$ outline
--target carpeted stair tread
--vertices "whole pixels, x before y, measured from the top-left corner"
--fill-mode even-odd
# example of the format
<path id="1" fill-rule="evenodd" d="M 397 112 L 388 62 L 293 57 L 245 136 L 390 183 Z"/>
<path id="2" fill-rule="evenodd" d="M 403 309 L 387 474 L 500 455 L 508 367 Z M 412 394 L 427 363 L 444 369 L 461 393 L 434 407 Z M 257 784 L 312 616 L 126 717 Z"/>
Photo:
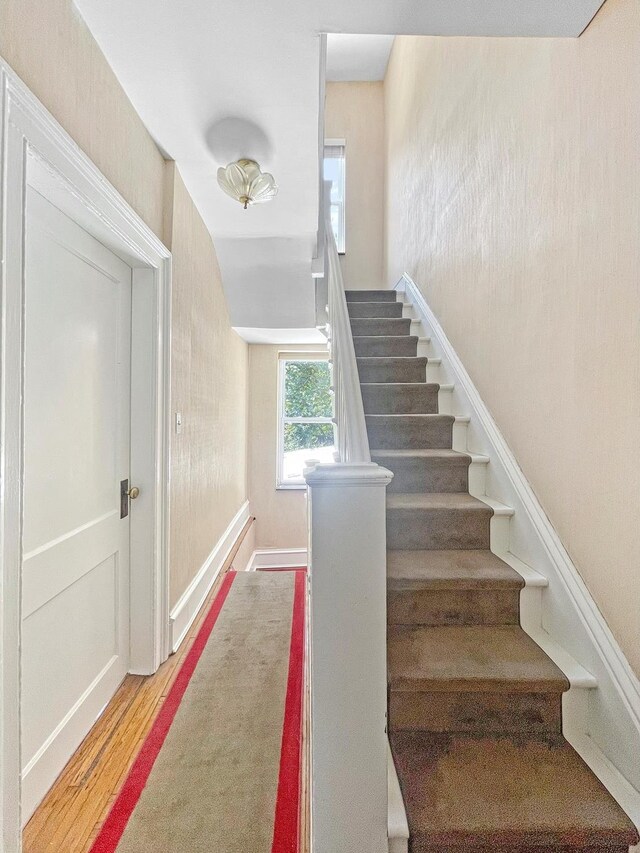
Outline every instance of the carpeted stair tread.
<path id="1" fill-rule="evenodd" d="M 399 335 L 354 335 L 353 340 L 356 357 L 417 357 L 418 336 L 403 334 Z"/>
<path id="2" fill-rule="evenodd" d="M 471 458 L 468 454 L 450 449 L 444 448 L 436 448 L 382 449 L 375 448 L 370 451 L 371 456 L 382 457 L 392 459 L 409 459 L 413 458 L 449 460 L 463 465 L 467 465 L 471 462 Z"/>
<path id="3" fill-rule="evenodd" d="M 346 302 L 395 302 L 397 295 L 395 290 L 345 290 Z"/>
<path id="4" fill-rule="evenodd" d="M 417 382 L 411 383 L 368 383 L 362 382 L 360 386 L 365 413 L 372 414 L 433 414 L 438 413 L 438 394 L 440 386 L 436 383 Z"/>
<path id="5" fill-rule="evenodd" d="M 351 318 L 350 323 L 353 336 L 404 336 L 409 335 L 410 331 L 411 322 L 410 318 Z"/>
<path id="6" fill-rule="evenodd" d="M 494 512 L 489 505 L 467 493 L 446 493 L 425 493 L 391 494 L 387 496 L 386 505 L 388 509 L 421 509 L 432 510 L 436 509 L 474 511 L 491 514 Z"/>
<path id="7" fill-rule="evenodd" d="M 382 302 L 378 301 L 370 302 L 359 302 L 349 301 L 347 305 L 349 316 L 353 318 L 395 317 L 402 317 L 403 311 L 403 303 L 399 302 Z"/>
<path id="8" fill-rule="evenodd" d="M 534 641 L 517 625 L 502 626 L 390 626 L 388 630 L 388 659 L 389 679 L 392 690 L 427 691 L 441 690 L 452 691 L 474 691 L 562 692 L 570 687 L 566 677 Z"/>
<path id="9" fill-rule="evenodd" d="M 637 832 L 623 811 L 568 743 L 552 746 L 533 741 L 519 744 L 515 740 L 495 738 L 435 737 L 421 733 L 402 732 L 391 735 L 391 743 L 409 818 L 412 853 L 466 853 L 492 849 L 498 853 L 503 849 L 510 852 L 562 849 L 581 851 L 601 848 L 617 853 L 638 840 Z"/>
<path id="10" fill-rule="evenodd" d="M 455 417 L 448 415 L 428 414 L 397 415 L 391 414 L 367 414 L 365 417 L 370 446 L 374 446 L 378 449 L 434 449 L 438 448 L 451 449 L 452 445 L 452 433 Z"/>
<path id="11" fill-rule="evenodd" d="M 356 359 L 361 382 L 426 382 L 426 370 L 428 359 L 423 356 L 389 356 L 385 357 L 367 356 Z"/>
<path id="12" fill-rule="evenodd" d="M 479 590 L 503 588 L 520 589 L 524 586 L 524 579 L 513 569 L 489 550 L 428 550 L 408 551 L 396 550 L 387 552 L 387 584 L 389 589 L 430 589 L 434 590 L 449 589 L 474 589 Z"/>

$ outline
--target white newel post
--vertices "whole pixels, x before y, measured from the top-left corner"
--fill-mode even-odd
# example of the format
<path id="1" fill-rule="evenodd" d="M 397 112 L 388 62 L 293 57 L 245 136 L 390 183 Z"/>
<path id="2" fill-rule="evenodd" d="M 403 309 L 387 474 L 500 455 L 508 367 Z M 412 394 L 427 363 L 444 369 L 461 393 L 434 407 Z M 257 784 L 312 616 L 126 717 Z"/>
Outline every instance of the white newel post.
<path id="1" fill-rule="evenodd" d="M 317 465 L 306 473 L 309 497 L 309 566 L 311 593 L 311 717 L 312 853 L 387 853 L 386 622 L 386 525 L 385 504 L 386 486 L 394 475 L 373 463 Z"/>

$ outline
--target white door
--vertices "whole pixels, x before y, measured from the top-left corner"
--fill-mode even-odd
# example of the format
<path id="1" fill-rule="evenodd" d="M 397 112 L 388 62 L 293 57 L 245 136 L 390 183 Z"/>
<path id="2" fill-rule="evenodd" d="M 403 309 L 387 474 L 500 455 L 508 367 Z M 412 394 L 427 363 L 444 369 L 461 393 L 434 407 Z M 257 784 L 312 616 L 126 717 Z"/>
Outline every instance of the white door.
<path id="1" fill-rule="evenodd" d="M 22 796 L 23 820 L 27 820 L 127 673 L 129 658 L 129 517 L 121 518 L 121 482 L 129 477 L 130 427 L 131 268 L 34 190 L 28 189 L 26 225 L 23 592 L 22 605 Z"/>

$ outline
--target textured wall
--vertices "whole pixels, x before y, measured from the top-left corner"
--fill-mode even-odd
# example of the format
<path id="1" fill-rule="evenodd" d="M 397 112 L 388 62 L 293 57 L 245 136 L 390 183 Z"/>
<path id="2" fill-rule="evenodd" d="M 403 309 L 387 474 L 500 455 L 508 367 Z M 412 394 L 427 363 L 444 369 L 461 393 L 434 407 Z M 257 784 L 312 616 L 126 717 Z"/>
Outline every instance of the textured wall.
<path id="1" fill-rule="evenodd" d="M 278 547 L 283 548 L 307 547 L 306 491 L 302 489 L 276 489 L 277 458 L 278 386 L 278 353 L 283 351 L 318 352 L 319 346 L 249 345 L 249 427 L 248 431 L 249 469 L 249 494 L 252 512 L 256 519 L 256 548 Z"/>
<path id="2" fill-rule="evenodd" d="M 171 498 L 171 604 L 181 595 L 246 497 L 246 399 L 247 347 L 230 328 L 213 244 L 173 164 L 165 162 L 100 51 L 71 0 L 1 0 L 0 5 L 0 54 L 10 65 L 150 227 L 171 248 L 173 255 L 172 383 L 173 409 L 183 411 L 183 435 L 172 437 Z"/>
<path id="3" fill-rule="evenodd" d="M 383 284 L 384 187 L 384 96 L 382 82 L 346 82 L 342 83 L 328 83 L 326 87 L 325 134 L 326 138 L 344 138 L 346 142 L 346 209 L 345 213 L 346 235 L 346 253 L 340 260 L 346 287 L 350 289 L 380 288 Z"/>
<path id="4" fill-rule="evenodd" d="M 168 164 L 174 175 L 172 234 L 169 247 L 173 256 L 172 352 L 172 411 L 181 411 L 183 420 L 182 434 L 173 437 L 171 455 L 171 602 L 175 602 L 207 557 L 246 498 L 246 441 L 248 346 L 230 327 L 221 279 L 214 248 L 208 232 L 189 195 L 176 168 Z"/>
<path id="5" fill-rule="evenodd" d="M 0 54 L 157 235 L 162 236 L 163 186 L 164 161 L 80 15 L 72 0 L 3 0 L 0 4 Z"/>
<path id="6" fill-rule="evenodd" d="M 634 669 L 640 675 L 640 528 L 637 517 L 640 499 L 640 315 L 640 57 L 640 7 L 635 0 L 609 0 L 585 33 L 577 40 L 397 38 L 385 82 L 388 186 L 387 273 L 390 284 L 406 269 L 423 290 L 483 396 Z"/>

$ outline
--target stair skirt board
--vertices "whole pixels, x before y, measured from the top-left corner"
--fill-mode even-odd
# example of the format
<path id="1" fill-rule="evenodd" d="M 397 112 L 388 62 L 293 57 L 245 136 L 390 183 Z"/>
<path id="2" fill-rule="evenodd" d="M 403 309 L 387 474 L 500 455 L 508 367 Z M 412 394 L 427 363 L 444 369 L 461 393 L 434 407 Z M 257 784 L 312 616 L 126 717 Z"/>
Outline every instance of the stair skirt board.
<path id="1" fill-rule="evenodd" d="M 439 413 L 444 399 L 449 413 L 468 403 L 470 381 L 457 362 L 450 366 L 452 348 L 423 302 L 417 307 L 416 288 L 406 277 L 398 287 L 406 296 L 401 315 L 388 291 L 346 291 L 372 459 L 397 474 L 387 494 L 389 737 L 411 831 L 410 852 L 499 850 L 510 851 L 623 851 L 639 840 L 634 826 L 612 796 L 565 739 L 566 715 L 584 714 L 588 704 L 575 698 L 596 693 L 594 679 L 541 630 L 542 590 L 548 582 L 509 552 L 513 509 L 485 496 L 487 457 L 495 459 L 495 445 L 483 440 L 482 456 L 466 453 L 468 418 Z M 491 466 L 491 484 L 502 483 Z M 437 341 L 447 359 L 432 351 Z M 445 381 L 447 393 L 443 399 L 439 381 Z M 397 840 L 390 834 L 390 851 Z M 479 433 L 474 419 L 474 442 Z"/>

